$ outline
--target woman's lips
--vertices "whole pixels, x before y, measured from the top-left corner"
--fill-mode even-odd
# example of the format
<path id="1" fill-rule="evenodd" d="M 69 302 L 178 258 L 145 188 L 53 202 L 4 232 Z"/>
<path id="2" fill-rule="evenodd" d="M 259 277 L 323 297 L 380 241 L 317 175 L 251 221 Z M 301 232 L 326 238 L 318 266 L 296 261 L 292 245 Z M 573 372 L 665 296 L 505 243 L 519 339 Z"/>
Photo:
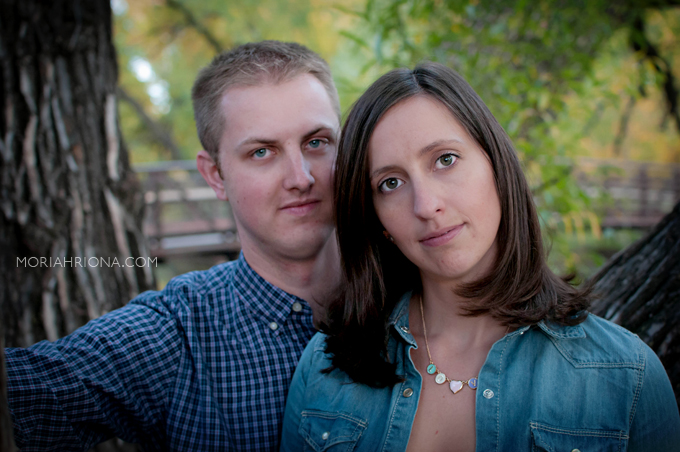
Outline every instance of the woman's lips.
<path id="1" fill-rule="evenodd" d="M 445 228 L 428 235 L 419 241 L 425 246 L 434 247 L 442 245 L 448 242 L 458 235 L 464 226 L 464 222 L 463 224 L 458 225 L 451 228 Z"/>

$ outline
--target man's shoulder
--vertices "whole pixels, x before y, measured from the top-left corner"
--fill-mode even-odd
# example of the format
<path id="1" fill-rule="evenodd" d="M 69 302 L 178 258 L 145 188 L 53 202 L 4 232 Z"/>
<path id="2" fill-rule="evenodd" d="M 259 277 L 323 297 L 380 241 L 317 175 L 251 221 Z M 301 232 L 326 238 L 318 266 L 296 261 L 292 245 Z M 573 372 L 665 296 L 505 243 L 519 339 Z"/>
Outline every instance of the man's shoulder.
<path id="1" fill-rule="evenodd" d="M 178 291 L 184 292 L 191 291 L 196 291 L 200 294 L 205 294 L 220 288 L 233 284 L 236 272 L 235 271 L 238 261 L 231 261 L 216 265 L 206 270 L 194 271 L 179 275 L 171 279 L 164 290 L 169 292 Z"/>
<path id="2" fill-rule="evenodd" d="M 237 261 L 232 261 L 213 266 L 209 269 L 189 272 L 173 277 L 162 290 L 144 292 L 131 301 L 131 304 L 142 305 L 152 308 L 160 308 L 175 312 L 180 311 L 198 303 L 202 300 L 222 296 L 228 292 L 234 281 L 235 268 Z"/>

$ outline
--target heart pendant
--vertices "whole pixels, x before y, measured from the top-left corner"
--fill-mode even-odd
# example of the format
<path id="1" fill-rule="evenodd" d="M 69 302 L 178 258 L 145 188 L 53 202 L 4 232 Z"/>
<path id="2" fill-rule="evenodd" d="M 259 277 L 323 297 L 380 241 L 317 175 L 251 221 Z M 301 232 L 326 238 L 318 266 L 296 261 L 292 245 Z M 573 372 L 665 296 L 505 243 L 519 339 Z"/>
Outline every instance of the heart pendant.
<path id="1" fill-rule="evenodd" d="M 463 383 L 462 381 L 458 381 L 454 380 L 450 382 L 450 389 L 454 394 L 460 391 L 463 387 Z"/>

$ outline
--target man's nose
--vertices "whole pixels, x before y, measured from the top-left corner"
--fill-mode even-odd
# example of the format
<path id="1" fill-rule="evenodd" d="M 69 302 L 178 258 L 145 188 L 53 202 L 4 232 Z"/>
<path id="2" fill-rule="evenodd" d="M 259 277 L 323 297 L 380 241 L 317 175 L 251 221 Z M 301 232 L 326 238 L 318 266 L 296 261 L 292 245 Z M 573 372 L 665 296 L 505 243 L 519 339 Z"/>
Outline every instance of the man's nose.
<path id="1" fill-rule="evenodd" d="M 284 188 L 288 190 L 296 189 L 304 192 L 310 189 L 315 180 L 311 172 L 311 164 L 302 151 L 298 150 L 287 153 L 288 163 L 285 176 L 284 177 Z"/>

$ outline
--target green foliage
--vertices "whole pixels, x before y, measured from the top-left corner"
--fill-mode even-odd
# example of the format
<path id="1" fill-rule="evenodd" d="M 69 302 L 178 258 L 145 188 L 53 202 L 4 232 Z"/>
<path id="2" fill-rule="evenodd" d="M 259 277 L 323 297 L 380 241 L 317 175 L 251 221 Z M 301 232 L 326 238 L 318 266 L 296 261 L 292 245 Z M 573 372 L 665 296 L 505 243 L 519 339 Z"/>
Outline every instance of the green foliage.
<path id="1" fill-rule="evenodd" d="M 360 93 L 370 80 L 393 68 L 413 66 L 423 60 L 438 61 L 455 69 L 473 86 L 511 137 L 524 165 L 554 254 L 558 255 L 556 270 L 579 271 L 581 261 L 575 248 L 570 246 L 572 240 L 553 218 L 566 218 L 572 213 L 593 209 L 591 198 L 580 189 L 574 176 L 574 159 L 582 139 L 588 135 L 599 118 L 598 112 L 574 118 L 576 107 L 592 107 L 595 92 L 600 110 L 614 106 L 614 110 L 623 110 L 620 88 L 612 86 L 613 74 L 603 77 L 598 59 L 609 57 L 609 71 L 621 71 L 616 65 L 632 55 L 628 39 L 638 39 L 632 28 L 634 21 L 648 13 L 634 5 L 616 5 L 603 1 L 514 0 L 500 1 L 478 0 L 367 0 L 363 10 L 352 12 L 360 24 L 344 34 L 351 41 L 344 51 L 356 61 L 362 59 L 358 72 L 342 80 L 340 87 L 346 94 Z M 629 98 L 639 96 L 639 87 L 648 84 L 642 69 L 625 75 L 624 86 Z M 607 148 L 612 140 L 612 131 L 607 131 Z M 670 33 L 669 41 L 677 43 L 677 34 Z M 573 98 L 583 101 L 574 106 Z M 651 84 L 658 85 L 660 80 L 652 80 Z"/>
<path id="2" fill-rule="evenodd" d="M 348 26 L 350 20 L 339 11 L 329 9 L 314 0 L 283 1 L 279 0 L 235 0 L 227 3 L 215 0 L 139 0 L 133 1 L 117 0 L 114 28 L 120 69 L 120 86 L 142 105 L 146 114 L 162 126 L 173 138 L 181 153 L 181 158 L 192 159 L 201 148 L 196 135 L 190 96 L 191 87 L 199 69 L 207 65 L 218 52 L 246 42 L 270 39 L 302 42 L 330 61 L 341 38 L 340 33 L 328 31 L 338 27 Z M 120 102 L 122 128 L 134 162 L 152 161 L 173 158 L 168 150 L 161 146 L 126 102 Z M 149 63 L 153 71 L 152 79 L 142 82 L 134 69 L 135 60 Z M 155 89 L 161 92 L 160 98 L 149 95 Z"/>
<path id="3" fill-rule="evenodd" d="M 583 247 L 601 254 L 590 237 L 583 246 L 573 247 L 574 236 L 567 233 L 564 219 L 573 214 L 600 210 L 607 199 L 594 199 L 580 190 L 574 175 L 578 156 L 621 157 L 680 162 L 680 141 L 659 88 L 666 81 L 655 66 L 667 63 L 675 73 L 680 73 L 677 42 L 680 31 L 680 11 L 661 2 L 631 2 L 534 0 L 344 0 L 341 4 L 336 0 L 235 0 L 227 3 L 214 0 L 114 0 L 116 41 L 120 68 L 120 85 L 175 142 L 181 158 L 192 159 L 200 148 L 196 135 L 189 93 L 198 70 L 207 64 L 218 51 L 245 42 L 264 39 L 294 40 L 305 44 L 329 60 L 339 92 L 342 110 L 346 112 L 359 95 L 378 77 L 394 67 L 411 67 L 423 60 L 434 60 L 452 67 L 470 82 L 512 138 L 531 184 L 552 252 L 551 261 L 557 271 L 585 271 L 593 266 L 583 261 L 590 254 Z M 120 101 L 121 125 L 134 162 L 174 158 L 128 103 Z M 148 63 L 153 71 L 145 78 L 133 70 L 138 62 Z M 651 59 L 643 56 L 651 41 L 663 58 Z M 631 113 L 626 129 L 622 118 L 630 105 Z"/>

